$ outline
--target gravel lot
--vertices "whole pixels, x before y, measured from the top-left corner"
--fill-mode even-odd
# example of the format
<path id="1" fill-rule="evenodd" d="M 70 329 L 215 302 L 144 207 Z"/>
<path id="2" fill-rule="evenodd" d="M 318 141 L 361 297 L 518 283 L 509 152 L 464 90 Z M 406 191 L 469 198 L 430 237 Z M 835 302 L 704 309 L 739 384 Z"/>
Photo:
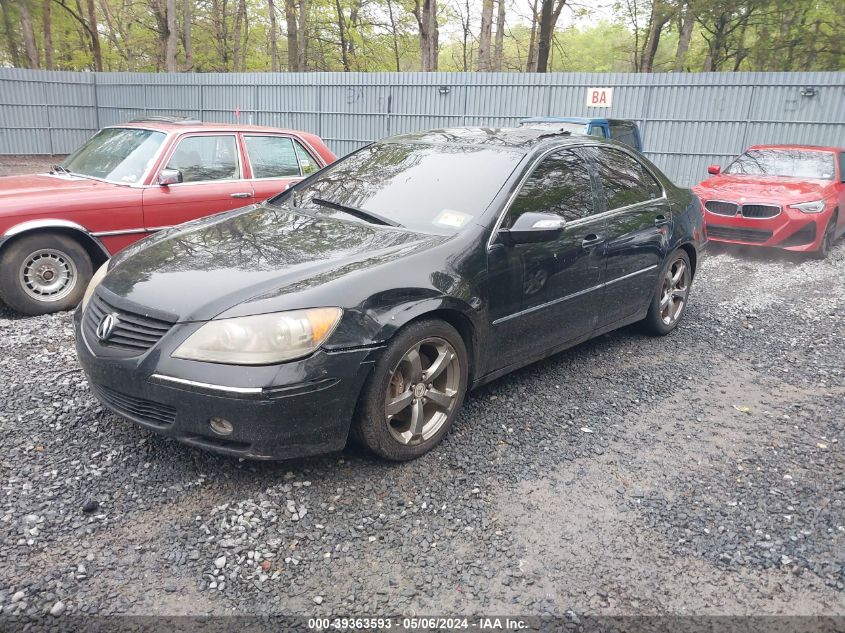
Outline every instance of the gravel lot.
<path id="1" fill-rule="evenodd" d="M 682 327 L 665 339 L 647 338 L 629 327 L 503 378 L 471 394 L 451 434 L 436 451 L 410 464 L 390 465 L 353 448 L 321 458 L 270 464 L 232 461 L 162 439 L 106 412 L 92 398 L 74 357 L 70 313 L 22 319 L 0 305 L 0 486 L 0 605 L 3 613 L 251 614 L 457 614 L 479 612 L 510 614 L 845 614 L 845 366 L 845 243 L 825 263 L 774 253 L 719 251 L 704 260 Z"/>

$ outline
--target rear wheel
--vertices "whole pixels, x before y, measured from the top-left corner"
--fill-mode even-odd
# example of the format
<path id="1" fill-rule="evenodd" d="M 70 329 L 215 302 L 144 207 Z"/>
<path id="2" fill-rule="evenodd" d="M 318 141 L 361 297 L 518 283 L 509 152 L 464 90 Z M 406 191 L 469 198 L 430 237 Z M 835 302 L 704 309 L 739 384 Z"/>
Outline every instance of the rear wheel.
<path id="1" fill-rule="evenodd" d="M 675 329 L 680 321 L 686 308 L 692 279 L 692 270 L 689 257 L 683 249 L 678 249 L 669 256 L 663 270 L 643 324 L 646 331 L 657 336 L 665 335 Z"/>
<path id="2" fill-rule="evenodd" d="M 85 249 L 77 241 L 62 235 L 41 233 L 20 238 L 6 248 L 0 261 L 0 295 L 5 303 L 18 312 L 28 315 L 38 315 L 70 309 L 78 304 L 92 275 L 92 263 Z"/>
<path id="3" fill-rule="evenodd" d="M 353 434 L 358 441 L 375 453 L 387 459 L 399 461 L 413 459 L 426 453 L 441 441 L 448 431 L 462 403 L 467 386 L 467 351 L 460 334 L 450 325 L 437 319 L 413 323 L 394 337 L 365 385 L 354 423 Z"/>

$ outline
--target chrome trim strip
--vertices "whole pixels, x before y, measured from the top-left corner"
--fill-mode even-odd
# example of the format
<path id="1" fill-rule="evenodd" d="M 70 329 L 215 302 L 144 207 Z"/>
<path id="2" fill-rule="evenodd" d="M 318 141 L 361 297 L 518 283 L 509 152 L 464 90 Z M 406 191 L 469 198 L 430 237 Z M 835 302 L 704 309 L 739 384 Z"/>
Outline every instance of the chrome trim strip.
<path id="1" fill-rule="evenodd" d="M 98 238 L 97 234 L 91 232 L 83 226 L 74 222 L 62 219 L 54 219 L 46 218 L 44 219 L 26 221 L 13 226 L 6 230 L 2 237 L 4 241 L 16 235 L 29 231 L 41 229 L 60 228 L 70 229 L 81 233 L 92 240 L 106 257 L 110 257 L 111 254 Z"/>
<path id="2" fill-rule="evenodd" d="M 653 265 L 646 268 L 622 276 L 607 282 L 602 283 L 592 287 L 584 289 L 561 298 L 556 299 L 501 318 L 494 320 L 492 325 L 497 325 L 517 317 L 519 317 L 583 295 L 593 291 L 601 289 L 632 277 L 639 275 L 657 268 L 657 265 Z"/>
<path id="3" fill-rule="evenodd" d="M 133 234 L 144 233 L 148 232 L 148 230 L 143 228 L 136 229 L 129 229 L 109 231 L 104 231 L 91 234 L 96 237 L 113 236 Z"/>
<path id="4" fill-rule="evenodd" d="M 593 142 L 583 142 L 579 143 L 560 143 L 540 154 L 535 158 L 534 162 L 520 179 L 514 191 L 509 197 L 500 213 L 487 242 L 487 249 L 491 249 L 504 218 L 527 180 L 546 157 L 554 152 L 571 148 L 575 149 L 587 147 L 610 148 L 620 151 L 628 155 L 642 165 L 661 187 L 662 195 L 658 198 L 614 209 L 608 210 L 569 222 L 564 225 L 564 230 L 570 227 L 593 221 L 597 219 L 603 219 L 642 205 L 660 202 L 667 200 L 667 192 L 661 181 L 650 167 L 644 163 L 635 155 L 635 151 L 622 146 L 601 144 Z"/>
<path id="5" fill-rule="evenodd" d="M 205 383 L 158 374 L 152 374 L 149 378 L 165 382 L 171 382 L 184 385 L 206 389 L 221 391 L 229 393 L 248 394 L 261 394 L 264 390 L 260 387 L 235 387 Z"/>

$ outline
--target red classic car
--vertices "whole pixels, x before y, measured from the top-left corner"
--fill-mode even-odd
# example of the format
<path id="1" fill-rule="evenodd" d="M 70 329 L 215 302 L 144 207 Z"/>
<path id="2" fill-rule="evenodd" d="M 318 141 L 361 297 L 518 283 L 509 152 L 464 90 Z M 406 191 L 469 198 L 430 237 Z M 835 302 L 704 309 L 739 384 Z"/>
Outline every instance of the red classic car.
<path id="1" fill-rule="evenodd" d="M 24 314 L 42 314 L 71 308 L 79 302 L 94 269 L 121 248 L 157 230 L 266 199 L 309 174 L 334 161 L 336 157 L 318 136 L 304 132 L 253 126 L 202 123 L 173 117 L 155 117 L 103 129 L 48 174 L 0 177 L 0 298 L 10 307 Z"/>
<path id="2" fill-rule="evenodd" d="M 833 243 L 845 230 L 845 148 L 790 145 L 759 145 L 750 148 L 722 170 L 717 164 L 707 168 L 713 176 L 693 188 L 705 207 L 704 219 L 708 238 L 715 241 L 776 247 L 787 250 L 809 252 L 820 258 L 826 257 Z"/>

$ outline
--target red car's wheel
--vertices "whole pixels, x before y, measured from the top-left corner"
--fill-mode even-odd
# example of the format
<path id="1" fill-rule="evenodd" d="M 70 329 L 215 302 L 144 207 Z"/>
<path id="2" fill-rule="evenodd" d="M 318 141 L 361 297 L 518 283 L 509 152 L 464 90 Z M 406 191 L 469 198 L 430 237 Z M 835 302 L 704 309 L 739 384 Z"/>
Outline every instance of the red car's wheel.
<path id="1" fill-rule="evenodd" d="M 0 261 L 0 297 L 14 310 L 27 315 L 38 315 L 70 309 L 78 304 L 92 275 L 92 262 L 86 250 L 76 241 L 63 235 L 49 234 L 37 234 L 18 239 L 6 248 Z"/>
<path id="2" fill-rule="evenodd" d="M 837 221 L 837 217 L 835 214 L 830 220 L 826 228 L 818 250 L 812 254 L 818 259 L 826 259 L 830 253 L 834 242 Z"/>

